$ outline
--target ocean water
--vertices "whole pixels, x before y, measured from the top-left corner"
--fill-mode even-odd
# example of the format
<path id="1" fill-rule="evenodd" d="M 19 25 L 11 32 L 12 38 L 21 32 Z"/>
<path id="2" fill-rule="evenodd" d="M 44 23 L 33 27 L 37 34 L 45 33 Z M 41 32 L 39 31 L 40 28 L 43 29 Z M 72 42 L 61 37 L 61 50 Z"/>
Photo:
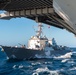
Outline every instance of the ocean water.
<path id="1" fill-rule="evenodd" d="M 73 48 L 73 52 L 71 53 L 69 53 L 63 56 L 57 57 L 46 59 L 42 59 L 28 60 L 21 61 L 15 60 L 9 60 L 6 58 L 6 54 L 5 53 L 0 51 L 0 75 L 76 75 L 76 48 Z M 66 55 L 69 56 L 67 59 Z"/>

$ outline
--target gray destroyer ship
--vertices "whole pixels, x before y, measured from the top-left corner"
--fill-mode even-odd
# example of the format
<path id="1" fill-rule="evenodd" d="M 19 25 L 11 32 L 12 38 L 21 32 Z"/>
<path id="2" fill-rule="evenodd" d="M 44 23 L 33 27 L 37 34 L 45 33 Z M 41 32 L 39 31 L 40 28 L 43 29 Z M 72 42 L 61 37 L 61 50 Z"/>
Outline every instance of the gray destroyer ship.
<path id="1" fill-rule="evenodd" d="M 18 59 L 22 60 L 27 59 L 42 58 L 48 58 L 52 56 L 57 56 L 64 55 L 69 52 L 71 52 L 71 51 L 68 47 L 64 46 L 65 47 L 59 46 L 58 46 L 54 38 L 50 40 L 45 36 L 42 35 L 43 31 L 42 33 L 42 29 L 43 25 L 40 23 L 39 22 L 38 29 L 36 32 L 36 35 L 31 37 L 28 42 L 28 46 L 26 48 L 25 45 L 22 45 L 22 47 L 16 47 L 18 46 L 13 47 L 9 46 L 2 46 L 2 51 L 4 51 L 9 59 Z"/>

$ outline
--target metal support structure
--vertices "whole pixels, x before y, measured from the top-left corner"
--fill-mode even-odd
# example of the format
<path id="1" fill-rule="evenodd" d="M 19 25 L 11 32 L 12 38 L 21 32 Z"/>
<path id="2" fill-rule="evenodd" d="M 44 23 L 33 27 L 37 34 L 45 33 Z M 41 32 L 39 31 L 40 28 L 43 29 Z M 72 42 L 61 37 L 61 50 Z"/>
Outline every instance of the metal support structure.
<path id="1" fill-rule="evenodd" d="M 75 19 L 76 21 L 75 17 L 76 18 L 75 16 L 76 8 L 75 8 L 76 4 L 75 5 L 76 0 L 70 1 L 72 0 L 63 1 L 65 0 L 0 0 L 0 10 L 4 10 L 7 12 L 0 14 L 0 19 L 4 19 L 8 20 L 12 18 L 20 17 L 24 17 L 37 21 L 35 22 L 40 22 L 51 25 L 56 27 L 64 29 L 62 28 L 64 28 L 70 31 L 75 34 L 76 34 L 76 23 Z M 73 8 L 74 8 L 74 9 L 70 9 Z"/>
<path id="2" fill-rule="evenodd" d="M 13 17 L 19 17 L 26 16 L 30 16 L 34 15 L 32 16 L 41 15 L 52 13 L 54 12 L 53 9 L 54 8 L 44 8 L 42 9 L 35 9 L 27 10 L 15 11 L 10 11 L 0 14 L 0 18 L 5 18 L 6 16 L 7 20 L 10 16 L 10 18 Z"/>

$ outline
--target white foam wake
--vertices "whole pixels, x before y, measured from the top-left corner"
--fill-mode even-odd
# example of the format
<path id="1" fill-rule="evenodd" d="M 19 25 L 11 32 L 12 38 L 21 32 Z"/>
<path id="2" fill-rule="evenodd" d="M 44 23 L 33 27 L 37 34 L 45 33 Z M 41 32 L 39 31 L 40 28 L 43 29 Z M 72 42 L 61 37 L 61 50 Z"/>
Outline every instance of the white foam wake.
<path id="1" fill-rule="evenodd" d="M 14 65 L 13 68 L 15 69 L 19 68 L 20 69 L 24 67 L 22 64 L 20 65 Z"/>
<path id="2" fill-rule="evenodd" d="M 59 56 L 57 57 L 53 57 L 57 59 L 60 58 L 71 58 L 72 52 L 68 52 L 70 53 L 65 53 L 67 54 Z"/>
<path id="3" fill-rule="evenodd" d="M 57 71 L 51 71 L 46 67 L 44 68 L 40 68 L 36 69 L 34 73 L 31 75 L 40 75 L 38 74 L 42 73 L 42 75 L 44 75 L 46 74 L 44 74 L 46 71 L 47 74 L 46 75 L 54 75 L 59 75 Z"/>
<path id="4" fill-rule="evenodd" d="M 76 70 L 76 67 L 71 68 L 68 70 L 72 71 L 70 70 Z"/>
<path id="5" fill-rule="evenodd" d="M 47 56 L 37 55 L 36 53 L 35 57 L 38 58 L 53 58 L 57 59 L 64 58 L 71 58 L 72 52 L 68 52 L 70 53 L 66 53 L 65 55 L 60 55 L 56 56 L 54 55 L 48 56 L 46 55 Z"/>
<path id="6" fill-rule="evenodd" d="M 70 59 L 65 59 L 61 61 L 63 63 L 69 60 Z"/>

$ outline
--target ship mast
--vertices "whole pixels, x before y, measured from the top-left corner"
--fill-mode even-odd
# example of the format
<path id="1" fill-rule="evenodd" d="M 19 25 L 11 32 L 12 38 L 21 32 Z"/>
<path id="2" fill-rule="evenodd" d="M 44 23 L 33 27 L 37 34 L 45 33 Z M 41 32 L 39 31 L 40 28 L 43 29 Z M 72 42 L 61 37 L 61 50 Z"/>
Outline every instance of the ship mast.
<path id="1" fill-rule="evenodd" d="M 36 31 L 36 34 L 38 38 L 41 36 L 42 32 L 42 26 L 43 28 L 42 23 L 38 23 L 38 31 Z"/>

